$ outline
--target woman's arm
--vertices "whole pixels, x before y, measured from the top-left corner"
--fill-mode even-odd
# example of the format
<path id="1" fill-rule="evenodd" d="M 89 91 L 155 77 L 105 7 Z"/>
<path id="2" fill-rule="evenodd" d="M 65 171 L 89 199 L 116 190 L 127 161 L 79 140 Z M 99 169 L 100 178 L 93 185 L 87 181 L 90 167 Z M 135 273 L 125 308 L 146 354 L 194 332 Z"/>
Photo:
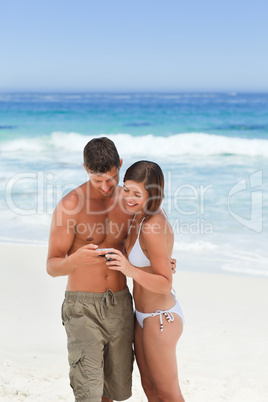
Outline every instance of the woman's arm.
<path id="1" fill-rule="evenodd" d="M 120 251 L 113 249 L 109 250 L 115 253 L 113 260 L 107 263 L 110 269 L 119 270 L 127 276 L 132 278 L 143 287 L 152 292 L 166 294 L 170 293 L 172 286 L 172 272 L 170 268 L 170 254 L 168 249 L 172 249 L 173 243 L 173 234 L 171 233 L 165 217 L 158 215 L 150 218 L 150 222 L 143 225 L 143 229 L 141 232 L 142 244 L 146 250 L 151 263 L 151 267 L 144 268 L 139 268 L 132 265 L 123 255 Z M 172 244 L 167 243 L 172 242 Z"/>

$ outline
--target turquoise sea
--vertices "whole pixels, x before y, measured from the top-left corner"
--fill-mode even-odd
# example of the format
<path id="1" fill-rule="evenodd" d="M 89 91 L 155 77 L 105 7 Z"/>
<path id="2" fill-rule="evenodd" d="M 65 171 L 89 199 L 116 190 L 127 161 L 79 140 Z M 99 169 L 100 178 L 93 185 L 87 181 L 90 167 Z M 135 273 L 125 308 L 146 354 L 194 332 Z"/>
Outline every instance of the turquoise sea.
<path id="1" fill-rule="evenodd" d="M 52 211 L 60 198 L 73 188 L 87 180 L 82 164 L 82 152 L 85 145 L 92 137 L 107 136 L 114 141 L 124 162 L 121 174 L 121 180 L 127 166 L 138 159 L 149 159 L 159 163 L 165 174 L 166 183 L 164 207 L 169 216 L 175 235 L 174 253 L 179 269 L 213 272 L 231 272 L 236 274 L 268 276 L 267 226 L 268 204 L 268 94 L 222 93 L 134 94 L 90 94 L 86 93 L 66 94 L 14 94 L 0 94 L 0 206 L 1 228 L 0 241 L 13 243 L 36 244 L 47 242 Z"/>

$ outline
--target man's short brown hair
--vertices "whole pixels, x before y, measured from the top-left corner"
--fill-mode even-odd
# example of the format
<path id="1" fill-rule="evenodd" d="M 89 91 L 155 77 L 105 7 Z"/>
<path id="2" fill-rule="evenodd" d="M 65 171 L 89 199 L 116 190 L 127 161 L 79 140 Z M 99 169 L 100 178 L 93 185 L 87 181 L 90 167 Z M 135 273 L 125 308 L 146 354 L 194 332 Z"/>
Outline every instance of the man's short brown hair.
<path id="1" fill-rule="evenodd" d="M 119 155 L 114 143 L 106 137 L 101 137 L 99 138 L 95 138 L 88 142 L 84 149 L 84 164 L 88 172 L 93 173 L 106 173 L 114 167 L 119 169 L 120 165 L 120 160 Z"/>

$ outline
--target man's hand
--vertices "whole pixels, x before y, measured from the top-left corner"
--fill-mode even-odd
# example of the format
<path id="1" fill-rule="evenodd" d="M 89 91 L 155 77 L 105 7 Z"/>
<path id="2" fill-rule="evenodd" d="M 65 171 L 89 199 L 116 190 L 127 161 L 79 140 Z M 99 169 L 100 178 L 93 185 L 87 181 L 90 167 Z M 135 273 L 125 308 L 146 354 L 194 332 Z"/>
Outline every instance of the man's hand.
<path id="1" fill-rule="evenodd" d="M 107 251 L 98 251 L 98 245 L 88 244 L 80 248 L 66 258 L 66 255 L 52 257 L 48 258 L 47 263 L 47 273 L 53 277 L 69 275 L 76 269 L 81 267 L 88 268 L 92 265 L 105 262 L 105 258 L 100 256 L 107 254 Z"/>
<path id="2" fill-rule="evenodd" d="M 170 262 L 172 273 L 173 274 L 177 273 L 176 272 L 176 259 L 170 258 Z"/>
<path id="3" fill-rule="evenodd" d="M 99 257 L 106 254 L 108 252 L 104 251 L 98 251 L 98 245 L 90 244 L 89 244 L 80 248 L 75 252 L 68 257 L 72 262 L 72 263 L 76 269 L 77 268 L 83 266 L 88 266 L 92 264 L 103 263 L 105 259 Z"/>

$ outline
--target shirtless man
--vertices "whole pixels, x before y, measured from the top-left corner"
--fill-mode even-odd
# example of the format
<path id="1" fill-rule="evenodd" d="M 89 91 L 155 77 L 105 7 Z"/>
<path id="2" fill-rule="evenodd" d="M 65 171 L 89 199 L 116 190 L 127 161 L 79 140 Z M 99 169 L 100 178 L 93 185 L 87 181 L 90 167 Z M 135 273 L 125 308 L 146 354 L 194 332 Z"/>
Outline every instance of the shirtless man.
<path id="1" fill-rule="evenodd" d="M 134 328 L 134 321 L 132 299 L 126 284 L 126 277 L 120 272 L 108 270 L 104 256 L 105 251 L 101 252 L 96 249 L 113 247 L 122 251 L 132 217 L 123 208 L 120 202 L 119 172 L 122 162 L 113 142 L 107 138 L 97 138 L 90 141 L 84 149 L 84 166 L 89 176 L 90 180 L 69 193 L 57 205 L 52 218 L 47 264 L 47 272 L 54 277 L 68 275 L 67 289 L 62 308 L 62 319 L 67 333 L 70 370 L 70 381 L 75 397 L 75 401 L 87 401 L 96 402 L 128 399 L 131 395 L 131 382 L 133 362 L 133 352 L 132 348 Z"/>
<path id="2" fill-rule="evenodd" d="M 68 342 L 68 353 L 70 368 L 70 383 L 74 393 L 76 402 L 110 402 L 114 399 L 118 401 L 128 399 L 131 395 L 133 356 L 134 321 L 132 299 L 126 284 L 126 277 L 119 271 L 113 271 L 108 268 L 105 257 L 106 251 L 98 251 L 99 248 L 114 248 L 122 251 L 132 217 L 123 207 L 120 196 L 122 188 L 118 186 L 119 172 L 122 162 L 113 142 L 106 137 L 92 139 L 84 148 L 84 165 L 90 180 L 69 193 L 57 205 L 52 218 L 47 265 L 47 272 L 54 277 L 68 275 L 67 289 L 62 308 L 62 320 L 66 330 Z"/>

